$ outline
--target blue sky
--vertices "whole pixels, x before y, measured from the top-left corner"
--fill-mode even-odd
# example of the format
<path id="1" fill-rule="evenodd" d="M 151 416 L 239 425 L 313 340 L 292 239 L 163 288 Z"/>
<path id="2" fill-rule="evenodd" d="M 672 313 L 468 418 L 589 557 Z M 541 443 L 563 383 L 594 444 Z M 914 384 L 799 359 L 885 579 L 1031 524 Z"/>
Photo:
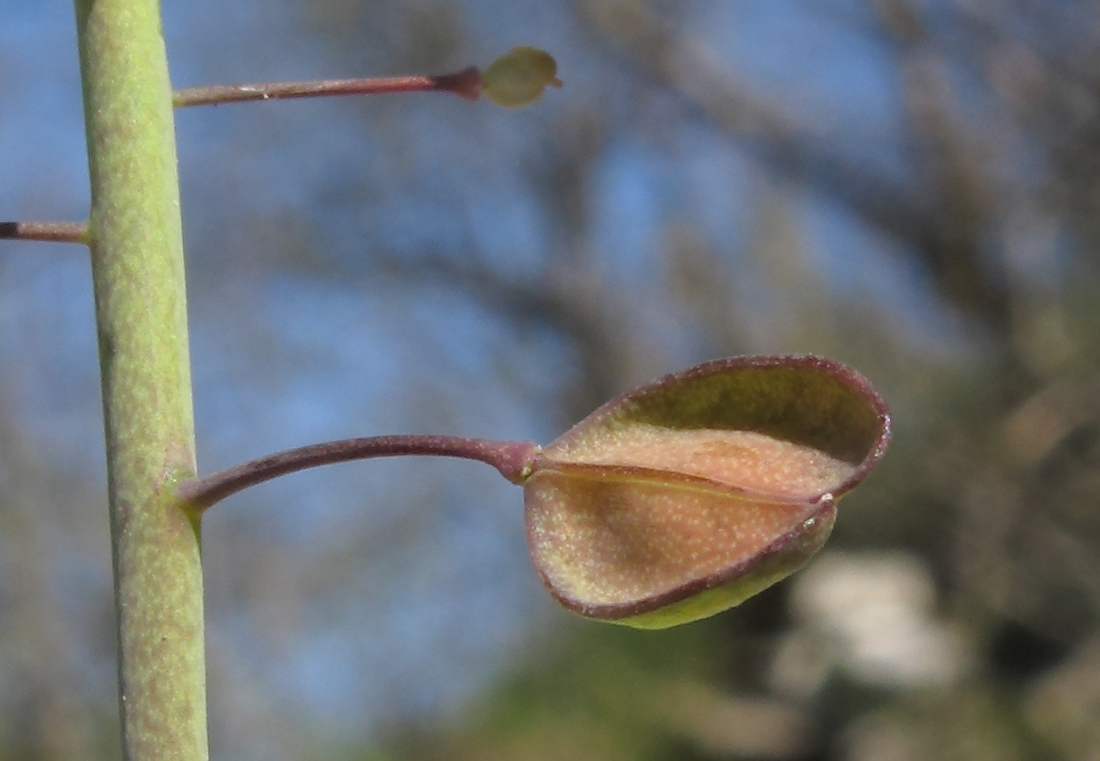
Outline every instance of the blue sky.
<path id="1" fill-rule="evenodd" d="M 661 99 L 635 103 L 630 78 L 601 62 L 574 23 L 555 3 L 487 1 L 470 3 L 461 20 L 470 37 L 454 66 L 483 63 L 514 43 L 542 44 L 557 54 L 567 87 L 526 112 L 511 113 L 450 98 L 228 106 L 179 114 L 178 132 L 189 271 L 197 422 L 203 470 L 319 439 L 410 430 L 546 440 L 558 433 L 537 403 L 557 392 L 552 372 L 569 373 L 571 357 L 546 335 L 520 333 L 484 309 L 445 289 L 423 292 L 365 285 L 355 263 L 367 247 L 455 252 L 471 242 L 503 272 L 528 275 L 557 243 L 546 214 L 519 172 L 554 150 L 554 114 L 583 113 L 595 104 L 639 118 L 639 129 L 615 130 L 595 169 L 589 208 L 601 275 L 626 297 L 661 304 L 659 247 L 670 219 L 695 223 L 735 266 L 752 233 L 754 204 L 770 186 L 739 148 L 699 126 L 674 119 Z M 205 525 L 213 648 L 271 690 L 272 710 L 304 710 L 358 725 L 410 711 L 442 711 L 520 654 L 534 629 L 560 620 L 526 564 L 520 492 L 477 464 L 400 462 L 345 466 L 264 487 L 214 513 Z M 6 243 L 0 249 L 0 396 L 32 433 L 36 455 L 100 484 L 103 456 L 88 262 L 82 249 Z M 68 2 L 0 0 L 0 145 L 0 218 L 73 219 L 86 213 L 86 173 L 72 10 Z M 685 26 L 738 77 L 785 107 L 832 114 L 819 125 L 826 135 L 855 115 L 868 136 L 896 127 L 896 94 L 879 52 L 803 2 L 686 3 Z M 306 8 L 283 3 L 167 3 L 165 25 L 176 83 L 360 75 L 308 33 Z M 798 191 L 770 188 L 789 203 L 811 267 L 824 287 L 879 308 L 916 342 L 938 350 L 953 326 L 928 322 L 932 302 L 917 273 L 903 269 L 889 247 L 842 212 Z M 233 543 L 258 538 L 304 577 L 306 625 L 289 627 L 301 639 L 264 641 L 263 604 L 249 603 Z M 651 369 L 662 372 L 703 358 L 676 344 L 680 329 L 663 310 L 638 329 L 668 351 Z M 324 248 L 310 253 L 348 276 L 305 276 L 286 261 L 313 243 Z M 332 572 L 311 573 L 311 558 L 359 551 L 379 559 Z M 107 545 L 81 544 L 105 594 Z M 437 506 L 405 526 L 401 507 L 414 502 Z M 371 542 L 371 534 L 397 537 L 389 548 Z M 79 529 L 57 517 L 62 534 Z M 775 345 L 774 351 L 814 347 Z"/>

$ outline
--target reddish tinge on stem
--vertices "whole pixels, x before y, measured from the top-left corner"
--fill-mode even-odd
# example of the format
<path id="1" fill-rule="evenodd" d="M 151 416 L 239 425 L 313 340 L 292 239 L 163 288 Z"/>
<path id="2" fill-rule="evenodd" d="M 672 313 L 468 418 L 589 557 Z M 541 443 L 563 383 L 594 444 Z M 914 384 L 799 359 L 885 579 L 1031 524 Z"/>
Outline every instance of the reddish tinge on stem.
<path id="1" fill-rule="evenodd" d="M 53 242 L 87 244 L 87 225 L 79 222 L 30 222 L 0 222 L 0 239 L 46 242 Z"/>
<path id="2" fill-rule="evenodd" d="M 481 73 L 476 67 L 470 67 L 459 72 L 437 76 L 409 76 L 319 80 L 307 81 L 203 86 L 176 90 L 173 95 L 173 103 L 176 108 L 237 102 L 345 95 L 363 95 L 420 92 L 451 92 L 474 102 L 479 98 L 482 87 Z"/>
<path id="3" fill-rule="evenodd" d="M 414 455 L 446 456 L 481 461 L 494 467 L 509 481 L 520 485 L 529 476 L 531 463 L 540 448 L 532 442 L 496 441 L 441 435 L 392 435 L 339 440 L 306 446 L 273 454 L 226 469 L 205 477 L 181 483 L 177 494 L 194 510 L 202 511 L 229 496 L 251 486 L 294 472 L 318 466 L 371 458 Z"/>

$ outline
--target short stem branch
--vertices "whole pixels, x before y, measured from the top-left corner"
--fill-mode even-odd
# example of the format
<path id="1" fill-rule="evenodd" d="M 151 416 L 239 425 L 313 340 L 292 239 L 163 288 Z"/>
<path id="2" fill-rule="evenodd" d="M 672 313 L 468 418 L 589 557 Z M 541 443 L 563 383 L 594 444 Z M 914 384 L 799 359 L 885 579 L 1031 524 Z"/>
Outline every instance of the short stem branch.
<path id="1" fill-rule="evenodd" d="M 0 222 L 0 239 L 88 244 L 87 224 L 78 222 Z"/>
<path id="2" fill-rule="evenodd" d="M 235 102 L 343 95 L 360 95 L 417 92 L 451 92 L 469 100 L 478 100 L 482 86 L 481 74 L 475 66 L 452 74 L 434 76 L 410 76 L 320 80 L 311 81 L 207 86 L 179 89 L 174 92 L 173 103 L 177 108 Z"/>
<path id="3" fill-rule="evenodd" d="M 180 484 L 177 494 L 196 510 L 202 510 L 243 489 L 286 474 L 318 466 L 354 460 L 405 455 L 425 455 L 455 457 L 480 461 L 493 466 L 508 480 L 517 484 L 523 483 L 530 474 L 531 461 L 541 448 L 532 442 L 496 441 L 441 435 L 392 435 L 339 440 L 306 446 L 273 454 L 232 467 L 202 478 L 197 478 Z"/>

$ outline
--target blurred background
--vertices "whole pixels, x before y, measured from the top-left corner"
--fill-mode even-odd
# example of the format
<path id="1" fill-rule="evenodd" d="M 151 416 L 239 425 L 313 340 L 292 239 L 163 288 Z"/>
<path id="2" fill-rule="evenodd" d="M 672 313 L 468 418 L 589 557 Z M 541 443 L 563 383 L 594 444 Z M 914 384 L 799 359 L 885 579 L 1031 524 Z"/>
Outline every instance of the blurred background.
<path id="1" fill-rule="evenodd" d="M 529 759 L 533 760 L 796 759 L 899 761 L 934 759 L 1100 759 L 1100 61 L 1100 7 L 1084 0 L 237 0 L 165 4 L 165 29 L 175 85 L 453 71 L 526 43 L 551 50 L 567 86 L 520 113 L 437 94 L 224 106 L 178 113 L 200 467 L 205 473 L 273 450 L 333 438 L 409 431 L 548 441 L 613 394 L 701 360 L 738 353 L 815 352 L 854 364 L 877 384 L 895 412 L 896 441 L 879 470 L 844 502 L 832 541 L 807 570 L 720 617 L 666 632 L 643 632 L 586 622 L 558 609 L 540 587 L 524 550 L 521 492 L 484 466 L 467 462 L 394 460 L 338 466 L 282 479 L 221 504 L 204 522 L 212 756 L 219 759 Z M 87 256 L 79 247 L 3 242 L 0 261 L 0 759 L 118 758 L 112 602 L 95 337 Z M 0 0 L 0 219 L 82 219 L 87 185 L 72 5 L 64 0 Z"/>

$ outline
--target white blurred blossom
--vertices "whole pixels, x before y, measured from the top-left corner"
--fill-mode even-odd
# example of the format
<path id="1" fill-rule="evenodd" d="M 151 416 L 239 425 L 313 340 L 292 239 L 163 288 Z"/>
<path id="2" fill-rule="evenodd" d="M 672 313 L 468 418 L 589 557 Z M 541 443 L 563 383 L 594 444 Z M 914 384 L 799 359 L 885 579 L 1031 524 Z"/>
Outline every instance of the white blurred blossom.
<path id="1" fill-rule="evenodd" d="M 796 578 L 792 598 L 794 614 L 801 625 L 785 640 L 773 666 L 773 682 L 780 691 L 805 695 L 817 688 L 831 669 L 839 666 L 849 678 L 869 685 L 902 689 L 952 684 L 961 674 L 967 662 L 965 645 L 956 631 L 935 616 L 935 588 L 928 570 L 918 557 L 902 552 L 879 552 L 857 553 L 827 552 Z"/>

